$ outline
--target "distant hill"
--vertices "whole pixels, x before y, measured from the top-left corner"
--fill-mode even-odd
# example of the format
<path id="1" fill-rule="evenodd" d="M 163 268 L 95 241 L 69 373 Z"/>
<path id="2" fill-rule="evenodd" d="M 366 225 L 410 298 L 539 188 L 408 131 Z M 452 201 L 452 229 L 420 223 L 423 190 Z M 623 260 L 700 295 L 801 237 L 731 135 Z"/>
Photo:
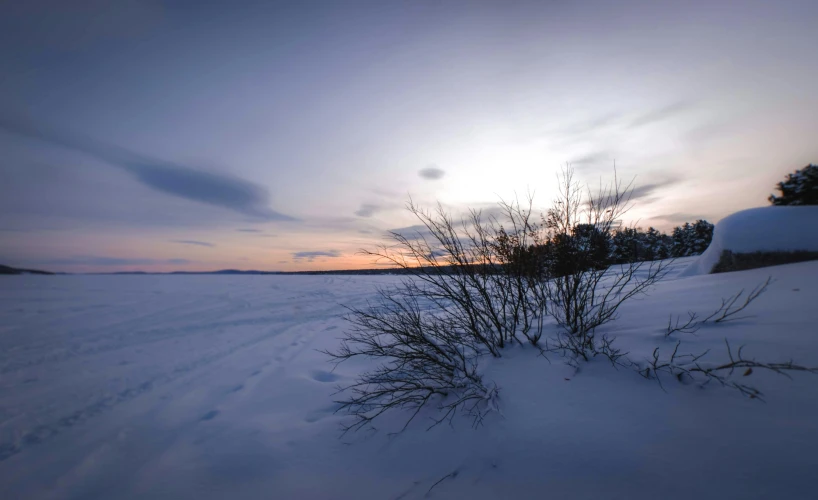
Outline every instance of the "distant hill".
<path id="1" fill-rule="evenodd" d="M 41 270 L 23 269 L 14 268 L 9 266 L 0 265 L 0 275 L 13 275 L 30 274 L 47 275 L 51 275 L 56 274 L 51 272 Z"/>
<path id="2" fill-rule="evenodd" d="M 206 271 L 181 271 L 159 272 L 131 271 L 126 271 L 107 273 L 93 273 L 97 274 L 132 275 L 326 275 L 330 274 L 341 275 L 368 275 L 407 274 L 406 270 L 398 269 L 372 269 L 350 270 L 308 271 L 273 271 L 247 270 L 225 269 L 226 270 Z"/>
<path id="3" fill-rule="evenodd" d="M 211 271 L 181 271 L 161 272 L 129 271 L 94 273 L 86 273 L 88 274 L 111 275 L 380 275 L 411 274 L 411 271 L 397 268 L 380 268 L 378 269 L 340 270 L 314 271 L 272 271 L 227 269 Z M 14 275 L 29 274 L 48 275 L 67 274 L 39 270 L 14 268 L 9 266 L 0 265 L 0 275 Z M 436 272 L 446 272 L 449 266 L 441 266 Z"/>
<path id="4" fill-rule="evenodd" d="M 411 274 L 407 270 L 396 268 L 383 268 L 381 269 L 336 270 L 312 271 L 277 271 L 243 270 L 230 269 L 210 271 L 181 271 L 159 272 L 131 271 L 126 271 L 106 273 L 92 273 L 96 274 L 131 275 L 378 275 Z M 444 270 L 449 266 L 442 266 L 438 269 Z"/>

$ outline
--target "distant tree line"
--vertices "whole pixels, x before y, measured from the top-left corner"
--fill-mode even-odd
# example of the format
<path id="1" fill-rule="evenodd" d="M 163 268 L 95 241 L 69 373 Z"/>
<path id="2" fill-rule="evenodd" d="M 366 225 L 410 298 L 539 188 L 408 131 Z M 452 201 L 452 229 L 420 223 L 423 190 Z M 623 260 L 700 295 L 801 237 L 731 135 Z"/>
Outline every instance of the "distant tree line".
<path id="1" fill-rule="evenodd" d="M 505 255 L 508 262 L 512 262 L 526 274 L 562 276 L 593 269 L 604 269 L 614 264 L 623 264 L 697 255 L 703 253 L 709 245 L 713 237 L 714 225 L 704 219 L 674 227 L 670 235 L 651 227 L 646 230 L 629 227 L 613 231 L 601 229 L 592 224 L 579 224 L 567 231 L 557 232 L 525 249 L 503 232 L 497 241 L 498 253 Z"/>

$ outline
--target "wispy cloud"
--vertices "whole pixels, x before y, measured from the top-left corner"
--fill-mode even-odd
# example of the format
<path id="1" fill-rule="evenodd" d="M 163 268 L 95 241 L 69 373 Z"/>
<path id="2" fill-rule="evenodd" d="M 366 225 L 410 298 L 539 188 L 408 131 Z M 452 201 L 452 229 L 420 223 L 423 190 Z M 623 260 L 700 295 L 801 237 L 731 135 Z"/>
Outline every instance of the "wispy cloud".
<path id="1" fill-rule="evenodd" d="M 675 213 L 664 214 L 658 215 L 650 218 L 650 220 L 659 220 L 666 221 L 672 223 L 676 223 L 693 222 L 700 219 L 707 219 L 703 215 L 689 212 L 673 212 Z"/>
<path id="2" fill-rule="evenodd" d="M 586 154 L 575 158 L 569 161 L 570 165 L 576 167 L 580 168 L 597 165 L 606 162 L 611 162 L 612 158 L 611 153 L 601 151 Z"/>
<path id="3" fill-rule="evenodd" d="M 181 244 L 198 246 L 209 247 L 215 247 L 215 245 L 211 243 L 202 241 L 192 240 L 170 240 L 171 242 Z"/>
<path id="4" fill-rule="evenodd" d="M 655 195 L 656 192 L 662 189 L 681 182 L 681 180 L 677 178 L 669 178 L 662 181 L 646 184 L 636 186 L 631 188 L 629 200 L 631 202 L 640 201 L 642 205 L 656 201 L 658 199 Z M 602 200 L 598 200 L 605 209 L 606 203 Z"/>
<path id="5" fill-rule="evenodd" d="M 649 112 L 641 115 L 636 118 L 630 123 L 629 127 L 634 128 L 662 121 L 676 115 L 680 114 L 689 110 L 693 107 L 692 103 L 685 101 L 680 101 L 658 109 Z"/>
<path id="6" fill-rule="evenodd" d="M 156 190 L 190 200 L 226 208 L 242 214 L 265 220 L 292 221 L 292 217 L 273 211 L 268 207 L 269 197 L 266 189 L 250 181 L 178 165 L 157 163 L 130 163 L 121 165 L 126 170 L 130 172 L 143 184 Z"/>
<path id="7" fill-rule="evenodd" d="M 572 136 L 583 135 L 594 132 L 598 130 L 609 126 L 613 124 L 621 118 L 622 114 L 618 112 L 601 115 L 585 121 L 575 123 L 566 127 L 564 127 L 556 131 L 557 135 L 568 136 Z"/>
<path id="8" fill-rule="evenodd" d="M 431 165 L 426 168 L 419 170 L 418 174 L 421 177 L 428 180 L 439 180 L 445 176 L 445 171 L 437 166 L 435 165 Z"/>
<path id="9" fill-rule="evenodd" d="M 21 118 L 4 115 L 0 117 L 0 129 L 10 133 L 38 140 L 53 145 L 81 152 L 109 164 L 123 169 L 133 175 L 138 182 L 152 189 L 181 198 L 224 208 L 258 219 L 272 221 L 294 221 L 293 217 L 275 211 L 269 208 L 269 192 L 262 186 L 241 178 L 202 170 L 190 166 L 174 164 L 135 153 L 116 146 L 80 137 L 55 129 L 42 126 Z"/>
<path id="10" fill-rule="evenodd" d="M 641 185 L 636 186 L 631 193 L 631 200 L 634 201 L 647 198 L 654 194 L 658 190 L 678 183 L 681 180 L 675 179 L 669 179 L 664 181 Z"/>
<path id="11" fill-rule="evenodd" d="M 261 230 L 252 228 L 240 228 L 235 231 L 249 233 L 258 233 L 262 232 Z"/>
<path id="12" fill-rule="evenodd" d="M 336 258 L 341 256 L 340 252 L 336 250 L 330 250 L 326 251 L 308 251 L 294 252 L 292 255 L 294 260 L 298 261 L 302 260 L 306 260 L 308 262 L 313 262 L 315 258 L 320 257 Z"/>
<path id="13" fill-rule="evenodd" d="M 432 233 L 425 225 L 420 224 L 416 225 L 392 229 L 388 229 L 387 233 L 400 235 L 404 238 L 411 240 L 419 239 L 434 240 L 434 237 Z"/>
<path id="14" fill-rule="evenodd" d="M 353 213 L 357 216 L 367 218 L 372 217 L 376 213 L 384 209 L 380 205 L 364 203 L 360 207 L 360 208 Z"/>

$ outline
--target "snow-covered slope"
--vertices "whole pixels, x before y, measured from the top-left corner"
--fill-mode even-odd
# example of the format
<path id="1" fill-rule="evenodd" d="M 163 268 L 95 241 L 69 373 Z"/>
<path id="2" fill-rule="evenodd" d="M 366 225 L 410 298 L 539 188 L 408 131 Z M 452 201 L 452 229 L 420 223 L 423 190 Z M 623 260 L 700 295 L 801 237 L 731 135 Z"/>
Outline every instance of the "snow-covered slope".
<path id="1" fill-rule="evenodd" d="M 716 224 L 712 242 L 705 252 L 688 267 L 682 274 L 686 276 L 710 273 L 726 249 L 735 253 L 789 251 L 797 251 L 801 250 L 818 251 L 818 206 L 768 206 L 741 211 L 724 218 Z"/>
<path id="2" fill-rule="evenodd" d="M 418 422 L 401 435 L 388 435 L 407 415 L 385 416 L 379 433 L 364 432 L 340 438 L 332 393 L 336 384 L 348 383 L 369 364 L 363 361 L 332 367 L 316 349 L 334 348 L 344 327 L 341 304 L 360 305 L 374 296 L 374 286 L 392 283 L 395 277 L 241 276 L 16 276 L 0 279 L 0 498 L 166 499 L 273 498 L 325 499 L 498 498 L 814 498 L 818 460 L 818 376 L 796 375 L 793 380 L 761 373 L 751 376 L 768 400 L 764 404 L 720 388 L 665 383 L 665 390 L 627 370 L 615 370 L 605 361 L 592 361 L 576 373 L 556 357 L 546 361 L 530 348 L 514 346 L 500 360 L 485 360 L 486 378 L 499 384 L 502 414 L 491 414 L 484 425 L 474 430 L 466 418 L 426 431 L 428 420 Z M 670 350 L 675 343 L 662 335 L 669 313 L 710 312 L 724 297 L 774 276 L 770 290 L 754 304 L 754 318 L 710 327 L 680 338 L 687 353 L 712 349 L 712 361 L 724 361 L 724 340 L 747 345 L 747 355 L 818 365 L 818 340 L 813 306 L 818 295 L 818 261 L 750 271 L 670 280 L 658 286 L 650 296 L 623 307 L 622 318 L 607 330 L 636 360 L 648 357 L 655 346 Z"/>

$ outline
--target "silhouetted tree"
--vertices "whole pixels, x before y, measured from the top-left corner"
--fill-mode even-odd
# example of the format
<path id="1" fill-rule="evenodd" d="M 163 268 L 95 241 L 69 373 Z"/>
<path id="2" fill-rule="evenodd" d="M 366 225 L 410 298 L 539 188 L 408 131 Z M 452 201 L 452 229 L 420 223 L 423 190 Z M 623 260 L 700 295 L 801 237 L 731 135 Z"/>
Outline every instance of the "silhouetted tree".
<path id="1" fill-rule="evenodd" d="M 770 195 L 768 199 L 772 205 L 818 205 L 818 165 L 810 164 L 805 167 L 787 175 L 787 178 L 783 181 L 778 183 L 776 189 L 781 192 L 781 196 Z"/>
<path id="2" fill-rule="evenodd" d="M 707 248 L 712 240 L 714 225 L 704 220 L 698 220 L 692 224 L 686 222 L 684 225 L 675 227 L 672 234 L 672 241 L 671 256 L 676 257 L 682 257 L 696 255 L 703 253 Z"/>

